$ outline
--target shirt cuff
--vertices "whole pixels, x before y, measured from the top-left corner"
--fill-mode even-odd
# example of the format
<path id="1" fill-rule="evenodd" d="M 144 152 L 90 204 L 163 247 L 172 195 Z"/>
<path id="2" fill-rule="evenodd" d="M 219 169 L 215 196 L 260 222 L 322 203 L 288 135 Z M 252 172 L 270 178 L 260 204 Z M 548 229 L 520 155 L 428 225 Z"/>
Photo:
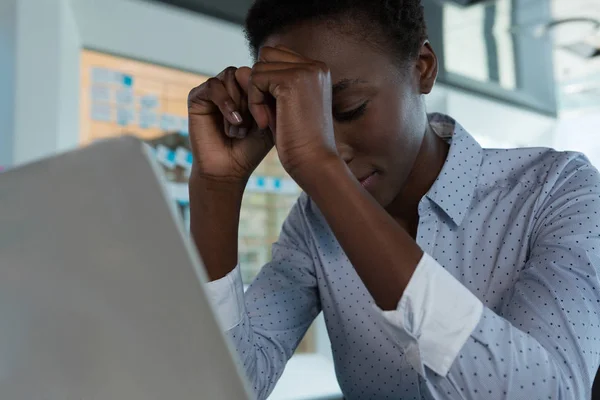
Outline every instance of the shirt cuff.
<path id="1" fill-rule="evenodd" d="M 205 291 L 209 300 L 212 304 L 222 329 L 227 332 L 241 323 L 245 310 L 243 284 L 239 265 L 223 278 L 205 284 Z"/>
<path id="2" fill-rule="evenodd" d="M 459 353 L 478 323 L 483 312 L 483 305 L 480 300 L 447 271 L 434 259 L 425 252 L 403 294 L 396 310 L 382 312 L 385 319 L 405 350 L 409 363 L 424 377 L 423 364 L 441 376 L 446 376 Z"/>

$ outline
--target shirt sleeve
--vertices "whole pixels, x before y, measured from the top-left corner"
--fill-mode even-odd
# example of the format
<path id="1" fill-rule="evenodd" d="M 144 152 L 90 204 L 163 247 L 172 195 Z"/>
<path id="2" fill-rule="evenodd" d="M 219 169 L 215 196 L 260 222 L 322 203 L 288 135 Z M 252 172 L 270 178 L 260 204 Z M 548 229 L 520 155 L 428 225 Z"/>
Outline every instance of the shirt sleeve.
<path id="1" fill-rule="evenodd" d="M 291 211 L 283 225 L 279 239 L 272 247 L 272 260 L 263 267 L 244 294 L 238 268 L 222 279 L 208 284 L 208 294 L 219 314 L 223 313 L 221 322 L 238 356 L 238 360 L 255 392 L 257 399 L 266 399 L 274 388 L 287 363 L 309 327 L 321 309 L 313 260 L 308 249 L 305 237 L 306 228 L 303 216 L 303 205 L 307 198 L 304 194 Z"/>
<path id="2" fill-rule="evenodd" d="M 434 399 L 478 399 L 482 398 L 576 400 L 590 399 L 592 383 L 600 362 L 600 286 L 598 275 L 600 268 L 600 180 L 598 172 L 581 156 L 561 169 L 548 172 L 561 176 L 552 187 L 544 188 L 544 198 L 540 199 L 533 225 L 529 258 L 513 288 L 497 312 L 483 305 L 481 315 L 474 327 L 479 305 L 454 278 L 441 273 L 442 266 L 424 259 L 419 266 L 396 310 L 384 315 L 386 323 L 408 353 L 417 354 L 412 360 L 413 366 L 424 375 L 427 387 Z M 462 330 L 448 315 L 458 320 L 464 318 L 467 326 Z M 427 275 L 432 282 L 425 282 Z"/>
<path id="3" fill-rule="evenodd" d="M 394 332 L 395 336 L 403 340 L 407 358 L 415 370 L 424 376 L 424 365 L 443 377 L 447 374 L 455 359 L 481 318 L 483 307 L 482 302 L 432 258 L 425 253 L 405 290 L 396 310 L 382 312 Z"/>
<path id="4" fill-rule="evenodd" d="M 239 264 L 232 271 L 223 278 L 210 282 L 205 285 L 205 289 L 207 296 L 213 307 L 223 331 L 228 331 L 241 323 L 244 313 L 246 312 L 244 300 L 243 284 Z"/>

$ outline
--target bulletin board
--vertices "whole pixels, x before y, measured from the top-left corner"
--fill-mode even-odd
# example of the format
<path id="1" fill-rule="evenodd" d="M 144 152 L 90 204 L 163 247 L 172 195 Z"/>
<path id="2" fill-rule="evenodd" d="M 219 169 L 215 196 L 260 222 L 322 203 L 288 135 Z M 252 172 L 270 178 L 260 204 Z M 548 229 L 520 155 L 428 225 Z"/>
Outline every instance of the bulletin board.
<path id="1" fill-rule="evenodd" d="M 151 140 L 159 138 L 168 133 L 179 132 L 184 135 L 188 134 L 187 99 L 190 90 L 206 81 L 207 76 L 90 50 L 83 50 L 81 54 L 80 135 L 80 142 L 83 146 L 95 140 L 119 136 L 126 134 L 134 135 L 143 140 Z M 255 172 L 262 176 L 271 177 L 288 182 L 289 178 L 279 162 L 276 151 L 271 151 Z M 269 183 L 269 178 L 257 182 L 264 182 Z"/>
<path id="2" fill-rule="evenodd" d="M 81 143 L 86 144 L 94 140 L 128 134 L 132 134 L 144 139 L 154 139 L 167 132 L 187 132 L 187 97 L 190 90 L 204 82 L 208 77 L 201 75 L 84 49 L 81 54 L 81 92 L 80 99 Z"/>

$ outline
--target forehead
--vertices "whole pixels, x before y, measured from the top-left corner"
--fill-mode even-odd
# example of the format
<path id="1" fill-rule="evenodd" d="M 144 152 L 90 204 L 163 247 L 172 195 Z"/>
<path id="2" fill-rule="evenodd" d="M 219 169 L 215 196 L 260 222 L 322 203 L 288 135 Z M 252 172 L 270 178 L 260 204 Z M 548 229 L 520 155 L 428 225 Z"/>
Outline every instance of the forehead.
<path id="1" fill-rule="evenodd" d="M 343 32 L 339 29 L 335 29 L 325 22 L 306 21 L 290 27 L 280 33 L 269 36 L 263 45 L 270 46 L 282 45 L 310 59 L 324 62 L 330 69 L 333 83 L 343 79 L 354 79 L 373 80 L 367 78 L 378 76 L 382 77 L 398 70 L 392 62 L 391 58 L 368 43 L 359 39 L 358 35 Z"/>

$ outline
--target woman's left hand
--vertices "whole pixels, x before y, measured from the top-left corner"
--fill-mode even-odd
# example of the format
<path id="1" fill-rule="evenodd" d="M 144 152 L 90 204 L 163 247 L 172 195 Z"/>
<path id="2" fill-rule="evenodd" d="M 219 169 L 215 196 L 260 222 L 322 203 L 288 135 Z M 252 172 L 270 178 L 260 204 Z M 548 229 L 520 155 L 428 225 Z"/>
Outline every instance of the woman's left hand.
<path id="1" fill-rule="evenodd" d="M 338 158 L 334 135 L 332 111 L 332 88 L 330 72 L 324 63 L 308 59 L 286 48 L 280 47 L 263 47 L 260 52 L 258 61 L 253 67 L 247 83 L 243 81 L 242 86 L 247 86 L 249 109 L 260 129 L 270 128 L 274 136 L 276 146 L 281 163 L 290 176 L 299 183 L 315 172 L 315 168 L 330 160 L 334 160 Z"/>

